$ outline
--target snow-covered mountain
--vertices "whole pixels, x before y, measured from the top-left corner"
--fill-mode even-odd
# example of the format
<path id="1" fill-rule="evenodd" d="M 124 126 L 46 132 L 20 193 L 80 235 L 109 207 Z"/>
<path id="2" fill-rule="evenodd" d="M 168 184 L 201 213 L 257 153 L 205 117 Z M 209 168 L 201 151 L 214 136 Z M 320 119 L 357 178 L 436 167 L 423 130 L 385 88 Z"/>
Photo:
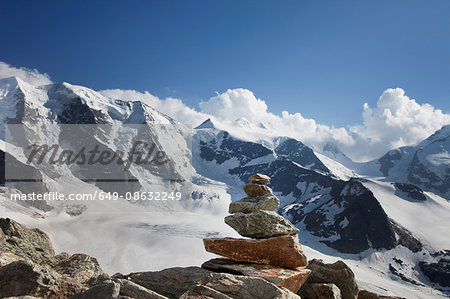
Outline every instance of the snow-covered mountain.
<path id="1" fill-rule="evenodd" d="M 359 283 L 376 292 L 418 298 L 442 296 L 441 292 L 431 288 L 439 288 L 448 293 L 450 289 L 443 281 L 450 242 L 446 236 L 450 221 L 449 182 L 450 167 L 448 154 L 450 126 L 445 127 L 418 145 L 391 151 L 379 159 L 366 163 L 355 163 L 330 143 L 320 152 L 298 140 L 276 134 L 263 124 L 253 124 L 241 117 L 230 126 L 209 118 L 193 130 L 139 101 L 110 98 L 87 88 L 66 83 L 34 86 L 15 78 L 0 79 L 0 110 L 1 132 L 10 132 L 10 124 L 21 124 L 26 142 L 59 144 L 63 149 L 73 149 L 80 143 L 99 144 L 100 149 L 130 151 L 136 139 L 150 141 L 167 153 L 170 163 L 158 168 L 142 165 L 133 165 L 128 169 L 109 164 L 100 175 L 123 180 L 112 184 L 85 178 L 90 172 L 82 167 L 27 164 L 22 141 L 3 135 L 0 156 L 6 166 L 35 179 L 35 185 L 11 183 L 4 189 L 0 209 L 24 223 L 43 228 L 49 232 L 61 250 L 78 250 L 103 257 L 111 271 L 135 271 L 152 265 L 135 261 L 132 257 L 146 258 L 148 262 L 164 267 L 184 264 L 179 260 L 185 255 L 184 265 L 207 259 L 205 253 L 196 257 L 193 248 L 202 247 L 194 241 L 209 235 L 233 236 L 234 232 L 223 224 L 221 215 L 225 214 L 230 200 L 238 200 L 245 195 L 241 189 L 251 174 L 258 172 L 271 176 L 270 186 L 281 202 L 278 212 L 291 220 L 300 230 L 299 238 L 309 256 L 330 259 L 338 257 L 345 259 L 362 279 Z M 158 188 L 182 191 L 191 195 L 186 200 L 172 204 L 165 202 L 146 204 L 123 200 L 111 206 L 98 202 L 76 203 L 69 206 L 59 203 L 31 202 L 19 203 L 6 198 L 18 189 L 28 193 L 27 187 L 38 191 L 55 190 L 63 192 L 92 192 L 115 190 L 122 192 L 146 191 Z M 98 249 L 105 242 L 121 237 L 127 242 L 113 255 Z M 164 258 L 163 250 L 182 241 L 187 251 L 177 259 Z M 128 252 L 127 262 L 116 263 L 120 250 Z M 97 130 L 84 129 L 70 130 L 70 123 L 81 129 L 85 125 L 96 124 Z M 158 259 L 144 251 L 148 247 L 157 250 L 163 258 Z M 91 233 L 81 231 L 86 223 L 96 224 Z M 150 242 L 150 238 L 159 238 L 161 246 Z M 53 227 L 54 223 L 65 229 L 63 234 Z M 96 236 L 100 235 L 101 244 L 96 244 Z M 46 218 L 47 222 L 38 221 L 40 217 Z M 120 235 L 105 230 L 117 230 Z"/>

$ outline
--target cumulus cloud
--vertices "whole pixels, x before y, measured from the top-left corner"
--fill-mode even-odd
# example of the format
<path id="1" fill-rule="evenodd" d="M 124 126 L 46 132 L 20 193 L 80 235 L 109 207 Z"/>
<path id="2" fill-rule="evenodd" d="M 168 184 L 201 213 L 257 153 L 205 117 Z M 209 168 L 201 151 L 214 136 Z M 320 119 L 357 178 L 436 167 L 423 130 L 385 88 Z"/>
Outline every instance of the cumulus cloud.
<path id="1" fill-rule="evenodd" d="M 289 136 L 302 141 L 318 150 L 328 143 L 336 145 L 351 158 L 357 161 L 362 161 L 378 158 L 386 152 L 391 149 L 406 145 L 414 145 L 426 138 L 445 125 L 450 124 L 450 114 L 441 111 L 428 104 L 420 104 L 406 95 L 402 88 L 388 89 L 383 92 L 374 108 L 365 103 L 362 111 L 363 123 L 347 127 L 338 128 L 317 123 L 314 119 L 308 118 L 299 113 L 291 113 L 285 110 L 279 115 L 271 113 L 266 102 L 258 98 L 248 89 L 238 88 L 219 93 L 207 100 L 199 103 L 199 110 L 187 106 L 182 100 L 175 98 L 160 99 L 146 91 L 142 93 L 134 90 L 124 90 L 114 89 L 99 91 L 106 96 L 124 100 L 139 100 L 183 123 L 197 126 L 209 117 L 223 125 L 233 133 L 246 133 L 240 136 L 256 141 L 266 136 Z M 0 78 L 14 76 L 34 85 L 40 85 L 52 83 L 49 76 L 26 68 L 16 68 L 0 61 Z M 250 124 L 246 129 L 242 124 Z"/>
<path id="2" fill-rule="evenodd" d="M 445 125 L 450 124 L 450 114 L 447 114 L 429 104 L 420 104 L 406 95 L 404 90 L 400 88 L 386 89 L 380 97 L 375 108 L 371 108 L 366 102 L 363 107 L 363 124 L 361 124 L 350 127 L 350 131 L 356 136 L 367 144 L 365 148 L 366 153 L 354 149 L 353 154 L 361 158 L 367 158 L 380 155 L 390 149 L 408 145 L 413 145 L 421 141 Z"/>
<path id="3" fill-rule="evenodd" d="M 12 66 L 4 62 L 0 62 L 0 78 L 5 78 L 14 76 L 19 78 L 28 83 L 35 85 L 42 85 L 51 84 L 52 82 L 47 74 L 41 74 L 38 70 L 34 69 L 30 69 L 22 67 L 18 68 Z"/>
<path id="4" fill-rule="evenodd" d="M 445 125 L 450 124 L 450 115 L 428 104 L 419 104 L 414 100 L 409 98 L 401 88 L 388 89 L 381 95 L 375 108 L 371 108 L 366 102 L 363 106 L 363 123 L 345 128 L 338 128 L 317 123 L 314 119 L 305 117 L 300 113 L 291 113 L 285 110 L 279 115 L 271 113 L 266 102 L 256 97 L 250 90 L 239 88 L 219 93 L 207 100 L 199 103 L 200 111 L 187 106 L 179 99 L 171 98 L 161 99 L 147 92 L 142 93 L 132 90 L 105 90 L 100 92 L 107 96 L 127 100 L 139 100 L 172 117 L 184 123 L 196 126 L 209 117 L 225 126 L 224 128 L 239 136 L 249 138 L 255 141 L 265 136 L 286 136 L 295 138 L 302 141 L 318 150 L 322 149 L 325 144 L 331 143 L 337 146 L 351 158 L 357 161 L 365 161 L 379 157 L 391 149 L 406 145 L 413 145 L 421 141 Z M 251 125 L 246 128 L 236 128 L 242 124 L 242 120 Z"/>

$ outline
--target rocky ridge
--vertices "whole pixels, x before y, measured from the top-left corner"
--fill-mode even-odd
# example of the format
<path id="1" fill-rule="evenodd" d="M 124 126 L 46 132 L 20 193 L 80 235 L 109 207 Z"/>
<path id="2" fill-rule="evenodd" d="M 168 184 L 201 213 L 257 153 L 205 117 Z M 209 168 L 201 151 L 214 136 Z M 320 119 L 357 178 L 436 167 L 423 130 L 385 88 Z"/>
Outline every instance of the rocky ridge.
<path id="1" fill-rule="evenodd" d="M 237 257 L 214 259 L 204 263 L 202 267 L 178 267 L 157 271 L 138 272 L 125 275 L 118 273 L 112 276 L 104 273 L 96 259 L 88 255 L 79 253 L 71 255 L 67 253 L 55 254 L 52 244 L 48 235 L 38 229 L 30 229 L 9 218 L 0 218 L 0 298 L 73 298 L 77 299 L 146 298 L 160 299 L 171 298 L 282 298 L 290 299 L 299 298 L 385 298 L 369 292 L 359 292 L 352 271 L 341 261 L 329 265 L 317 260 L 307 262 L 298 243 L 293 242 L 291 235 L 264 239 L 250 240 L 249 247 L 245 248 L 239 239 L 232 241 L 243 248 L 237 253 L 253 256 L 253 263 L 236 261 Z M 282 262 L 283 266 L 275 266 L 269 264 L 278 264 L 274 250 L 270 251 L 267 244 L 272 245 L 281 250 L 277 260 Z M 303 285 L 297 294 L 291 291 L 299 287 L 299 283 Z M 277 247 L 273 242 L 279 242 Z M 298 266 L 309 264 L 305 267 Z"/>

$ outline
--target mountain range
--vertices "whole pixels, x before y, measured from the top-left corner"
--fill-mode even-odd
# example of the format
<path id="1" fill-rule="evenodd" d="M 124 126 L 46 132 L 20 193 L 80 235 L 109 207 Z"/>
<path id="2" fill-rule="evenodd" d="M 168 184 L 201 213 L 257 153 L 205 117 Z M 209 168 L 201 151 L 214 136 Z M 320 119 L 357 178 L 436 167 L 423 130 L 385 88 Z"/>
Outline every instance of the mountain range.
<path id="1" fill-rule="evenodd" d="M 286 217 L 300 230 L 299 238 L 312 256 L 331 260 L 336 257 L 343 258 L 353 269 L 366 289 L 411 298 L 434 298 L 450 294 L 450 242 L 448 236 L 450 212 L 450 125 L 445 126 L 418 144 L 391 150 L 377 160 L 361 163 L 352 161 L 335 144 L 328 144 L 319 150 L 300 141 L 283 135 L 264 134 L 266 127 L 263 123 L 253 124 L 245 119 L 237 119 L 231 127 L 213 119 L 199 120 L 195 127 L 183 124 L 140 101 L 111 98 L 90 89 L 65 83 L 35 86 L 15 77 L 0 79 L 0 115 L 2 148 L 0 158 L 3 162 L 1 210 L 9 215 L 20 215 L 23 223 L 48 228 L 49 224 L 60 223 L 65 230 L 56 237 L 57 248 L 70 252 L 81 248 L 70 244 L 95 242 L 95 237 L 74 231 L 88 227 L 98 234 L 93 226 L 99 218 L 109 224 L 101 229 L 116 229 L 130 234 L 126 242 L 133 242 L 133 237 L 156 236 L 172 246 L 177 238 L 188 238 L 186 253 L 179 256 L 189 265 L 198 260 L 188 254 L 196 245 L 190 245 L 203 237 L 228 233 L 221 222 L 229 202 L 245 197 L 242 187 L 253 173 L 262 173 L 271 177 L 270 186 L 281 203 L 278 213 Z M 24 144 L 57 144 L 68 151 L 82 144 L 94 144 L 105 150 L 131 152 L 135 140 L 143 140 L 166 152 L 169 162 L 160 167 L 133 165 L 125 172 L 115 164 L 107 164 L 93 180 L 88 177 L 92 170 L 78 165 L 59 165 L 27 163 Z M 122 200 L 107 205 L 100 201 L 78 202 L 11 201 L 8 197 L 13 192 L 49 191 L 94 193 L 99 191 L 110 192 L 116 190 L 123 195 L 137 191 L 158 190 L 173 190 L 187 196 L 184 200 L 149 202 Z M 143 249 L 149 242 L 138 245 L 115 245 L 114 241 L 119 234 L 108 233 L 103 238 L 126 252 L 128 263 L 120 264 L 113 262 L 114 255 L 102 254 L 111 271 L 132 271 L 128 267 L 144 256 Z M 83 251 L 96 256 L 100 244 L 84 245 Z M 15 124 L 19 126 L 21 138 L 8 136 Z M 11 178 L 11 173 L 33 179 L 31 183 Z M 49 234 L 58 235 L 56 227 Z M 251 139 L 245 137 L 257 131 Z M 75 132 L 70 125 L 77 125 Z M 161 262 L 158 267 L 168 266 Z M 99 176 L 109 180 L 98 180 Z"/>

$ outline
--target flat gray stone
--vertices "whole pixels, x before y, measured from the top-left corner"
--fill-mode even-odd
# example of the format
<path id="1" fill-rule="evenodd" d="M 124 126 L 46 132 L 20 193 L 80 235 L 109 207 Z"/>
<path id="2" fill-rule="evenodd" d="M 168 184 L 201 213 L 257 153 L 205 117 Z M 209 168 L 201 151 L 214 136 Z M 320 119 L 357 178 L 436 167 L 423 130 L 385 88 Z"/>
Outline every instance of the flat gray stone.
<path id="1" fill-rule="evenodd" d="M 233 214 L 234 213 L 239 212 L 246 213 L 250 213 L 258 210 L 275 211 L 278 209 L 280 203 L 278 198 L 272 194 L 265 194 L 265 195 L 254 197 L 246 197 L 238 201 L 234 202 L 229 205 L 229 213 Z"/>
<path id="2" fill-rule="evenodd" d="M 247 214 L 239 212 L 225 217 L 225 223 L 229 225 L 238 232 L 241 236 L 259 239 L 287 235 L 296 235 L 299 231 L 292 223 L 283 217 L 272 211 L 267 211 L 260 210 Z"/>

